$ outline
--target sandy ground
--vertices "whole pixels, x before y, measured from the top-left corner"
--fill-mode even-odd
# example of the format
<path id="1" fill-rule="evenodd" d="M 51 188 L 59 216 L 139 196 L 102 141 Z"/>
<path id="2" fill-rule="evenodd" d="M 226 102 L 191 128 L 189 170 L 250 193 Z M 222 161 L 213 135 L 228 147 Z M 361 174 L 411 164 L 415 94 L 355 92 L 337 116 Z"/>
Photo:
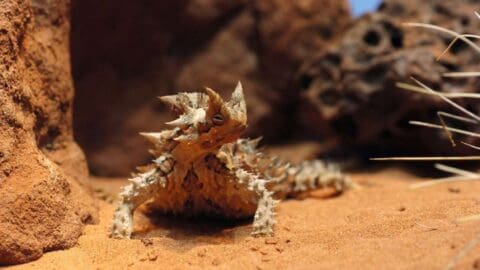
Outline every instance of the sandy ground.
<path id="1" fill-rule="evenodd" d="M 77 246 L 68 250 L 49 252 L 37 261 L 10 268 L 15 270 L 26 269 L 327 269 L 442 269 L 470 241 L 480 234 L 480 219 L 474 217 L 480 213 L 480 183 L 452 183 L 412 190 L 408 186 L 417 181 L 410 175 L 399 170 L 392 169 L 379 172 L 354 174 L 352 178 L 363 187 L 338 197 L 328 198 L 320 190 L 303 199 L 283 201 L 278 208 L 278 223 L 275 236 L 266 238 L 254 238 L 250 236 L 250 221 L 227 224 L 218 221 L 182 220 L 166 217 L 157 218 L 153 221 L 142 214 L 136 214 L 136 232 L 134 240 L 115 240 L 107 238 L 107 229 L 114 207 L 109 195 L 115 193 L 125 180 L 99 179 L 94 180 L 97 191 L 105 200 L 99 201 L 101 223 L 87 227 Z M 456 266 L 460 269 L 480 269 L 480 245 L 469 252 Z"/>

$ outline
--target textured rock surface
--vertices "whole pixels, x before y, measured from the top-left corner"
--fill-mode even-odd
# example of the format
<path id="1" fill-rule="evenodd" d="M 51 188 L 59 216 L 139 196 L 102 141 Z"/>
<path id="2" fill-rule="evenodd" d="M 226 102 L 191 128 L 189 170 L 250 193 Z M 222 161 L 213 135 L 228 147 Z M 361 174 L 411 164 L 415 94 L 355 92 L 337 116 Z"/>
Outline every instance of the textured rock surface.
<path id="1" fill-rule="evenodd" d="M 257 29 L 260 51 L 259 56 L 262 63 L 264 76 L 278 89 L 283 90 L 282 95 L 288 98 L 297 95 L 298 85 L 284 86 L 288 83 L 292 84 L 292 78 L 297 72 L 299 66 L 313 55 L 322 52 L 331 44 L 333 40 L 341 35 L 350 21 L 348 1 L 310 0 L 291 1 L 287 0 L 264 0 L 255 2 L 255 9 L 257 16 Z"/>
<path id="2" fill-rule="evenodd" d="M 163 129 L 167 112 L 152 97 L 184 91 L 200 91 L 205 85 L 223 92 L 233 88 L 239 79 L 244 84 L 249 106 L 249 128 L 247 132 L 249 136 L 265 135 L 267 140 L 291 137 L 294 123 L 291 104 L 298 100 L 298 90 L 294 86 L 296 69 L 312 51 L 322 51 L 349 22 L 347 1 L 317 0 L 309 1 L 237 0 L 231 1 L 207 0 L 157 1 L 111 1 L 78 0 L 73 3 L 72 17 L 72 59 L 77 92 L 75 129 L 77 138 L 86 152 L 93 173 L 99 175 L 127 175 L 138 164 L 147 162 L 150 158 L 143 150 L 148 146 L 138 135 L 139 131 Z M 329 35 L 327 30 L 335 24 L 335 31 Z"/>
<path id="3" fill-rule="evenodd" d="M 451 148 L 442 130 L 437 132 L 408 125 L 408 120 L 427 120 L 431 122 L 438 122 L 435 112 L 440 109 L 449 107 L 443 101 L 427 96 L 418 95 L 401 90 L 394 85 L 398 82 L 410 82 L 409 77 L 413 76 L 435 89 L 453 92 L 476 92 L 478 81 L 442 78 L 442 73 L 452 71 L 466 71 L 474 69 L 480 59 L 478 55 L 459 42 L 444 58 L 437 62 L 435 58 L 440 55 L 453 38 L 435 33 L 435 32 L 401 26 L 402 22 L 423 22 L 436 24 L 463 33 L 477 33 L 480 26 L 480 22 L 472 12 L 480 8 L 480 4 L 462 0 L 452 1 L 432 0 L 428 1 L 412 0 L 407 1 L 387 0 L 381 6 L 379 12 L 358 19 L 331 50 L 325 53 L 321 53 L 303 65 L 299 78 L 304 85 L 304 99 L 306 105 L 303 109 L 304 127 L 323 138 L 341 138 L 342 147 L 354 146 L 368 149 L 368 154 L 378 151 L 402 151 L 438 153 L 467 151 L 466 147 Z"/>
<path id="4" fill-rule="evenodd" d="M 70 72 L 68 45 L 69 21 L 68 15 L 69 1 L 35 1 L 5 0 L 0 2 L 0 196 L 0 265 L 26 262 L 40 257 L 44 251 L 69 247 L 75 244 L 85 224 L 95 220 L 96 209 L 87 189 L 88 172 L 83 153 L 73 140 L 71 115 L 73 98 L 73 90 Z"/>

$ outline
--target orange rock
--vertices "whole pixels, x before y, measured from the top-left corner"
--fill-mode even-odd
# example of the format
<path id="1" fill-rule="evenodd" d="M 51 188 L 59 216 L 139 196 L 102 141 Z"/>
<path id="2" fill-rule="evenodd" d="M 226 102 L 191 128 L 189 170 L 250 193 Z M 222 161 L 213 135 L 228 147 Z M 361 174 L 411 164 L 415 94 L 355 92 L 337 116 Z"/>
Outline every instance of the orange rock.
<path id="1" fill-rule="evenodd" d="M 8 0 L 2 2 L 0 9 L 0 154 L 0 265 L 26 262 L 40 257 L 44 251 L 54 250 L 73 246 L 82 232 L 84 224 L 93 222 L 96 218 L 96 210 L 94 202 L 88 190 L 88 171 L 83 153 L 73 139 L 71 118 L 73 95 L 68 48 L 69 32 L 68 1 L 28 1 Z"/>

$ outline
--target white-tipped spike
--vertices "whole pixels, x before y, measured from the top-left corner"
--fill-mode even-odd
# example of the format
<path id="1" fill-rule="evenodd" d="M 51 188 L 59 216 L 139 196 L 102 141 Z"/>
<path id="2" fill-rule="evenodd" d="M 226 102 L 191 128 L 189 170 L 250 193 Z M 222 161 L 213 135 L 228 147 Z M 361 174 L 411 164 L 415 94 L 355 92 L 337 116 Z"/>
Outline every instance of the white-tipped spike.
<path id="1" fill-rule="evenodd" d="M 202 108 L 198 108 L 200 109 L 188 109 L 187 113 L 182 115 L 178 118 L 172 121 L 166 123 L 166 124 L 179 127 L 181 126 L 190 125 L 198 126 L 199 123 L 204 123 L 206 120 L 206 111 Z"/>
<path id="2" fill-rule="evenodd" d="M 182 112 L 188 114 L 192 108 L 193 102 L 192 104 L 192 99 L 194 99 L 194 93 L 177 93 L 179 94 L 159 97 L 160 100 L 166 104 L 170 105 L 176 108 Z M 195 96 L 195 100 L 198 104 L 196 97 Z"/>
<path id="3" fill-rule="evenodd" d="M 162 134 L 161 132 L 140 132 L 139 134 L 145 138 L 150 142 L 155 144 L 159 142 L 161 140 Z"/>
<path id="4" fill-rule="evenodd" d="M 161 101 L 167 104 L 175 106 L 178 106 L 177 95 L 166 95 L 168 96 L 164 96 L 158 97 Z"/>
<path id="5" fill-rule="evenodd" d="M 190 122 L 185 115 L 183 115 L 178 118 L 172 121 L 168 122 L 166 122 L 167 125 L 176 126 L 178 126 L 177 127 L 186 125 L 190 124 Z"/>
<path id="6" fill-rule="evenodd" d="M 243 94 L 243 87 L 240 81 L 238 81 L 234 91 L 233 93 L 236 94 Z"/>
<path id="7" fill-rule="evenodd" d="M 257 138 L 252 140 L 249 140 L 249 143 L 250 147 L 255 148 L 257 147 L 260 142 L 263 138 L 262 136 L 261 136 Z"/>
<path id="8" fill-rule="evenodd" d="M 237 84 L 235 89 L 233 93 L 232 92 L 231 100 L 227 103 L 231 106 L 229 107 L 235 107 L 235 109 L 237 109 L 243 112 L 246 112 L 246 105 L 243 91 L 243 87 L 240 81 Z"/>

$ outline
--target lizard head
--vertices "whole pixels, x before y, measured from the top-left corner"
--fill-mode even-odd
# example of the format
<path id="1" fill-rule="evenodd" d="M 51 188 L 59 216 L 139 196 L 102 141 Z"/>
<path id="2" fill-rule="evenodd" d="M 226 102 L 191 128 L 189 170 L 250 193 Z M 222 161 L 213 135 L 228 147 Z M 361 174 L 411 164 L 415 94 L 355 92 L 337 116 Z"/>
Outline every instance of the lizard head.
<path id="1" fill-rule="evenodd" d="M 166 124 L 175 127 L 176 132 L 173 139 L 192 151 L 192 153 L 206 153 L 214 150 L 226 143 L 232 142 L 238 139 L 247 126 L 247 118 L 246 105 L 244 97 L 242 85 L 238 83 L 228 102 L 224 101 L 219 94 L 210 88 L 206 88 L 204 93 L 181 93 L 174 95 L 159 97 L 163 102 L 171 106 L 174 113 L 178 118 Z"/>

